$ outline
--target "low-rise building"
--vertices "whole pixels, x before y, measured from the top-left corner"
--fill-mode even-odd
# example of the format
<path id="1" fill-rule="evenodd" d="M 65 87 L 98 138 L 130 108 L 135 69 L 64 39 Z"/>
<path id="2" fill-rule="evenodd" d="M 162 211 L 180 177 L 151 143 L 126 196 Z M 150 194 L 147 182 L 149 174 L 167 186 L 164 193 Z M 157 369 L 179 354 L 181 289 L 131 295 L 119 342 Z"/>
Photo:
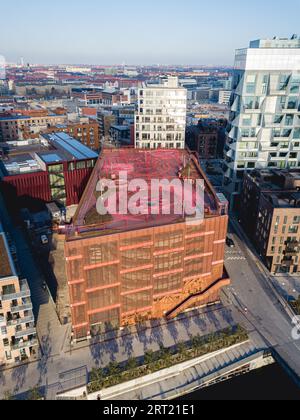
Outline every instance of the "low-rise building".
<path id="1" fill-rule="evenodd" d="M 80 199 L 98 158 L 98 154 L 65 133 L 61 132 L 52 134 L 43 134 L 39 140 L 25 142 L 20 145 L 17 142 L 5 149 L 3 158 L 0 162 L 0 170 L 1 180 L 0 185 L 9 205 L 13 207 L 18 208 L 22 203 L 24 207 L 30 206 L 33 201 L 38 202 L 47 203 L 55 201 L 64 206 L 70 206 L 78 203 Z"/>
<path id="2" fill-rule="evenodd" d="M 29 359 L 37 353 L 38 349 L 38 345 L 31 299 L 31 293 L 27 281 L 19 278 L 10 248 L 5 234 L 0 223 L 0 365 L 11 364 L 21 362 Z"/>
<path id="3" fill-rule="evenodd" d="M 287 273 L 300 276 L 300 170 L 256 170 L 245 175 L 241 199 L 240 217 L 243 225 L 266 264 L 272 274 Z"/>
<path id="4" fill-rule="evenodd" d="M 49 126 L 53 126 L 59 124 L 65 124 L 67 121 L 67 117 L 66 113 L 62 115 L 61 114 L 51 113 L 46 110 L 41 111 L 37 111 L 27 110 L 29 111 L 17 112 L 11 112 L 4 115 L 0 116 L 0 142 L 6 142 L 15 141 L 23 138 L 23 133 L 25 132 L 29 135 L 37 136 L 41 131 L 46 130 Z"/>

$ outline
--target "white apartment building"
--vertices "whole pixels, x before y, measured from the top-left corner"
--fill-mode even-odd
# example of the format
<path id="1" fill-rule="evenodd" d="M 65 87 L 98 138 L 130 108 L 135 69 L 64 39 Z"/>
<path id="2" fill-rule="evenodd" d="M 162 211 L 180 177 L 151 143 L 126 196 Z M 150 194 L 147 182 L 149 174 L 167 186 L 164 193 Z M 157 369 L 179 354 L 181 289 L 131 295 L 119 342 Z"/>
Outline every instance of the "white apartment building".
<path id="1" fill-rule="evenodd" d="M 32 309 L 31 294 L 26 280 L 19 279 L 7 239 L 5 233 L 2 231 L 0 223 L 0 366 L 21 362 L 30 359 L 38 350 L 38 344 Z"/>
<path id="2" fill-rule="evenodd" d="M 135 144 L 136 148 L 170 148 L 185 149 L 185 143 L 186 118 L 187 110 L 187 90 L 179 86 L 178 77 L 168 77 L 168 79 L 157 85 L 146 85 L 139 90 L 138 99 L 138 110 L 135 116 Z"/>
<path id="3" fill-rule="evenodd" d="M 224 179 L 224 188 L 231 203 L 232 210 L 238 205 L 239 197 L 241 191 L 244 172 L 255 169 L 274 168 L 300 168 L 300 40 L 296 35 L 290 39 L 254 40 L 247 49 L 237 50 L 235 60 L 235 70 L 233 80 L 233 90 L 230 102 L 231 108 L 225 150 Z"/>

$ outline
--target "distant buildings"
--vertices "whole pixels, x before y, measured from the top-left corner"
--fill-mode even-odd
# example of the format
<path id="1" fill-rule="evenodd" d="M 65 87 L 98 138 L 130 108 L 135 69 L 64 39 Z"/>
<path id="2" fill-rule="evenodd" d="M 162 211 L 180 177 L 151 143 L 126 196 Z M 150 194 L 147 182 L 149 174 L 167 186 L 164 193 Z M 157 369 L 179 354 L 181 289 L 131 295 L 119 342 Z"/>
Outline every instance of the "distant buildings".
<path id="1" fill-rule="evenodd" d="M 126 105 L 130 104 L 130 91 L 125 89 L 126 90 L 121 90 L 117 88 L 111 87 L 113 88 L 99 88 L 95 89 L 91 88 L 81 88 L 73 89 L 72 93 L 72 97 L 77 100 L 78 105 L 83 106 L 97 106 L 101 105 L 106 106 L 110 106 L 122 104 Z"/>
<path id="2" fill-rule="evenodd" d="M 101 139 L 105 139 L 106 141 L 110 139 L 110 129 L 112 125 L 116 123 L 117 117 L 110 111 L 102 110 L 97 112 L 97 121 L 99 126 L 100 136 Z"/>
<path id="3" fill-rule="evenodd" d="M 25 129 L 28 134 L 39 134 L 42 130 L 46 130 L 50 126 L 66 123 L 67 119 L 66 113 L 62 114 L 58 114 L 44 110 L 16 110 L 3 114 L 5 115 L 0 115 L 0 143 L 5 142 L 16 141 L 22 138 L 22 134 Z"/>
<path id="4" fill-rule="evenodd" d="M 36 333 L 30 289 L 26 280 L 19 278 L 7 238 L 0 223 L 0 365 L 11 364 L 26 361 L 38 352 L 38 342 Z"/>
<path id="5" fill-rule="evenodd" d="M 224 185 L 232 208 L 238 207 L 238 198 L 242 190 L 244 172 L 255 169 L 274 168 L 282 169 L 289 168 L 296 168 L 300 166 L 300 39 L 293 35 L 292 39 L 286 39 L 260 40 L 251 42 L 249 48 L 236 51 L 235 72 L 233 80 L 233 95 L 231 105 L 231 111 L 225 150 Z"/>
<path id="6" fill-rule="evenodd" d="M 219 93 L 218 103 L 222 105 L 226 105 L 228 106 L 230 105 L 231 91 L 232 90 L 220 90 Z"/>
<path id="7" fill-rule="evenodd" d="M 170 77 L 158 85 L 147 84 L 143 88 L 139 89 L 138 104 L 138 110 L 135 117 L 135 142 L 136 148 L 151 149 L 161 148 L 178 149 L 184 149 L 185 145 L 186 111 L 187 113 L 187 90 L 178 86 L 178 77 Z"/>
<path id="8" fill-rule="evenodd" d="M 64 206 L 69 206 L 78 203 L 80 199 L 98 158 L 98 154 L 88 148 L 72 138 L 65 133 L 56 133 L 54 134 L 44 134 L 39 140 L 22 145 L 15 144 L 15 147 L 4 145 L 3 153 L 4 159 L 0 162 L 1 188 L 10 206 L 17 208 L 20 202 L 26 206 L 35 201 L 45 203 L 55 201 Z"/>
<path id="9" fill-rule="evenodd" d="M 252 239 L 258 251 L 262 256 L 269 270 L 274 274 L 287 273 L 300 276 L 300 170 L 255 170 L 245 175 L 241 198 L 241 204 L 240 215 L 244 228 Z"/>
<path id="10" fill-rule="evenodd" d="M 125 125 L 111 125 L 110 132 L 110 139 L 118 145 L 121 146 L 127 146 L 134 145 L 134 141 L 133 126 Z"/>
<path id="11" fill-rule="evenodd" d="M 228 277 L 224 273 L 224 251 L 228 220 L 227 211 L 227 203 L 223 196 L 216 194 L 206 179 L 195 157 L 182 150 L 168 150 L 106 149 L 99 160 L 82 199 L 73 223 L 73 229 L 68 232 L 65 246 L 67 271 L 74 337 L 77 341 L 109 329 L 134 324 L 144 320 L 166 317 L 171 318 L 175 317 L 181 312 L 191 308 L 217 302 L 221 288 L 229 283 Z M 177 195 L 175 190 L 170 214 L 164 214 L 159 201 L 145 202 L 148 211 L 157 207 L 158 215 L 122 215 L 109 213 L 102 217 L 96 210 L 97 199 L 101 198 L 101 193 L 95 194 L 100 170 L 102 178 L 115 180 L 120 186 L 119 171 L 128 171 L 128 181 L 142 176 L 150 188 L 152 179 L 187 179 L 193 182 L 197 179 L 204 179 L 205 185 L 204 201 L 205 219 L 188 224 L 183 214 L 179 216 L 173 213 Z"/>
<path id="12" fill-rule="evenodd" d="M 45 132 L 47 133 L 64 132 L 70 135 L 70 136 L 91 149 L 97 151 L 100 149 L 100 139 L 99 126 L 96 120 L 90 119 L 86 119 L 82 118 L 83 121 L 73 122 L 69 122 L 63 125 L 49 126 Z"/>

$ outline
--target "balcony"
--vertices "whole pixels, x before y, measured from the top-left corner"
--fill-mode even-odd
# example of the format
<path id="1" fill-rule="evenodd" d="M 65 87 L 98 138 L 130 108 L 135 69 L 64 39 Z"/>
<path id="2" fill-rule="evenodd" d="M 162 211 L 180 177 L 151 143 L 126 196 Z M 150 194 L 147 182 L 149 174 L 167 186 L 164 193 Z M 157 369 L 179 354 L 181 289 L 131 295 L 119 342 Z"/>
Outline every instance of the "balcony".
<path id="1" fill-rule="evenodd" d="M 30 323 L 34 323 L 34 319 L 33 312 L 32 314 L 26 317 L 23 317 L 15 320 L 11 320 L 7 321 L 7 326 L 9 327 L 21 325 Z"/>
<path id="2" fill-rule="evenodd" d="M 34 328 L 29 328 L 22 330 L 15 333 L 15 338 L 18 339 L 25 337 L 32 336 L 30 335 L 35 335 L 36 333 L 36 329 Z"/>
<path id="3" fill-rule="evenodd" d="M 0 327 L 5 327 L 6 326 L 6 322 L 5 317 L 1 316 L 0 319 Z"/>
<path id="4" fill-rule="evenodd" d="M 16 293 L 2 295 L 2 301 L 8 301 L 15 300 L 23 298 L 28 298 L 32 295 L 31 294 L 27 281 L 28 280 L 21 280 L 20 283 L 20 292 Z"/>
<path id="5" fill-rule="evenodd" d="M 27 311 L 32 311 L 33 308 L 32 303 L 26 303 L 28 304 L 21 305 L 11 306 L 11 313 L 14 314 L 20 312 Z"/>
<path id="6" fill-rule="evenodd" d="M 25 341 L 21 341 L 17 343 L 11 344 L 11 349 L 14 350 L 21 350 L 30 347 L 34 347 L 38 345 L 38 340 L 36 339 L 31 339 L 33 340 Z"/>

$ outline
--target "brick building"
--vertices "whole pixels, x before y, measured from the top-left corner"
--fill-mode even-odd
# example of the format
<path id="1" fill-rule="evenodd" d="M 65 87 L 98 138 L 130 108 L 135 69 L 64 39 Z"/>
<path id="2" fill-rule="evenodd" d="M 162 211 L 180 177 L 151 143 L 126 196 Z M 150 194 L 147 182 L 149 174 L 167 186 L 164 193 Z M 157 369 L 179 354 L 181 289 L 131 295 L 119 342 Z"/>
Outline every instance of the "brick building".
<path id="1" fill-rule="evenodd" d="M 51 126 L 47 128 L 46 133 L 53 133 L 62 132 L 66 133 L 86 146 L 93 150 L 99 151 L 100 147 L 100 139 L 99 126 L 96 120 L 88 119 L 88 122 L 68 122 L 67 124 L 61 125 Z"/>
<path id="2" fill-rule="evenodd" d="M 0 116 L 0 142 L 16 141 L 23 138 L 23 133 L 25 133 L 28 138 L 31 135 L 36 138 L 42 130 L 46 130 L 49 126 L 53 126 L 59 124 L 63 124 L 67 122 L 67 117 L 66 113 L 62 115 L 54 113 L 50 113 L 46 110 L 38 111 L 29 110 L 20 112 L 22 111 L 8 113 Z"/>
<path id="3" fill-rule="evenodd" d="M 186 142 L 191 150 L 196 151 L 201 159 L 216 159 L 217 157 L 218 147 L 219 131 L 218 127 L 212 125 L 204 124 L 200 121 L 197 126 L 191 126 L 187 128 Z"/>
<path id="4" fill-rule="evenodd" d="M 240 213 L 243 226 L 253 241 L 258 251 L 263 258 L 268 268 L 273 274 L 288 273 L 295 275 L 300 275 L 300 170 L 288 170 L 256 170 L 245 175 L 241 200 L 241 206 Z"/>

